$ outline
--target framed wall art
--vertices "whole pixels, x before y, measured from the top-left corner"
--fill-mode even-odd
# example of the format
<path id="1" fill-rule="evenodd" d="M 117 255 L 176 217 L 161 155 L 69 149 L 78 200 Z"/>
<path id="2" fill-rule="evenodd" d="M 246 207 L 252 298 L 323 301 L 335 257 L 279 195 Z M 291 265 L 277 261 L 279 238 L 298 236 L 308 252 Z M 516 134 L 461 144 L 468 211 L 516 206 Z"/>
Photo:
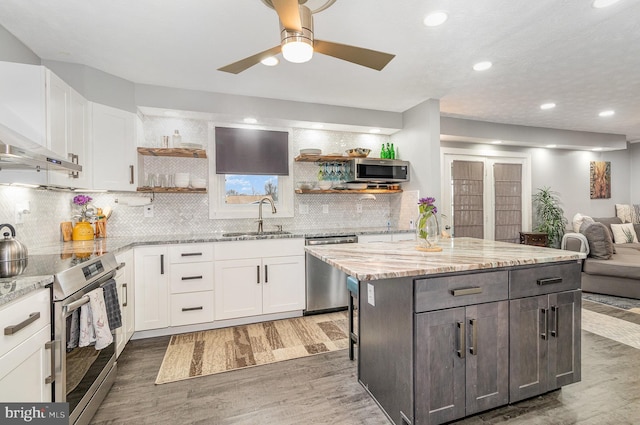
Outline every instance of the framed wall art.
<path id="1" fill-rule="evenodd" d="M 590 161 L 590 199 L 607 199 L 611 198 L 611 162 L 607 161 Z"/>

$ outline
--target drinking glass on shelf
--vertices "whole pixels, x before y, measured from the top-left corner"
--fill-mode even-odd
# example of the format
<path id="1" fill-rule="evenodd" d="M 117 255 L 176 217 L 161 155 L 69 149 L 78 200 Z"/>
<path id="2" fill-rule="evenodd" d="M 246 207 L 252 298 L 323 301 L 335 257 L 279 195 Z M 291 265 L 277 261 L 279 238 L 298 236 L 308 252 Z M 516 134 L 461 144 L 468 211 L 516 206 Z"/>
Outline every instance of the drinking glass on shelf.
<path id="1" fill-rule="evenodd" d="M 145 181 L 145 187 L 155 187 L 156 180 L 154 174 L 146 174 Z"/>

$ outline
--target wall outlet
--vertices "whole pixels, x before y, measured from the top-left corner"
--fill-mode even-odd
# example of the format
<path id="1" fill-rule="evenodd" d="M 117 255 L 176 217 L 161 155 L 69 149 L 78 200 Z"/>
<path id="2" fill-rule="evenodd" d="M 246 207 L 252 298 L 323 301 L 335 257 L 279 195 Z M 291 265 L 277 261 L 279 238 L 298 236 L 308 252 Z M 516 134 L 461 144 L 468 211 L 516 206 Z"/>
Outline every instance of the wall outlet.
<path id="1" fill-rule="evenodd" d="M 150 218 L 154 217 L 154 210 L 153 205 L 145 205 L 144 208 L 144 217 L 146 218 Z"/>
<path id="2" fill-rule="evenodd" d="M 375 306 L 375 294 L 374 287 L 371 283 L 367 283 L 367 301 L 369 305 Z"/>
<path id="3" fill-rule="evenodd" d="M 362 205 L 361 203 L 357 203 L 356 208 L 357 213 L 362 213 L 363 209 Z"/>
<path id="4" fill-rule="evenodd" d="M 329 205 L 325 204 L 323 205 L 322 206 L 322 211 L 324 214 L 328 214 L 329 212 Z"/>
<path id="5" fill-rule="evenodd" d="M 29 214 L 30 212 L 30 201 L 26 200 L 28 201 L 18 202 L 15 206 L 15 224 L 23 224 L 24 222 L 24 214 Z"/>
<path id="6" fill-rule="evenodd" d="M 309 205 L 307 204 L 299 204 L 299 214 L 308 214 L 309 212 Z"/>

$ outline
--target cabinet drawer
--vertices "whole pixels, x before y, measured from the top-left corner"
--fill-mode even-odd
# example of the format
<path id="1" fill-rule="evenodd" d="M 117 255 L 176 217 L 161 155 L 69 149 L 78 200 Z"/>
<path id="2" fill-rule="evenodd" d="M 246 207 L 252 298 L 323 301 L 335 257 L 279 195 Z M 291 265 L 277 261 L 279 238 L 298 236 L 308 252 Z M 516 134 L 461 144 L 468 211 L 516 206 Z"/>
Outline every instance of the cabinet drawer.
<path id="1" fill-rule="evenodd" d="M 580 289 L 581 285 L 581 262 L 571 262 L 573 263 L 554 264 L 515 269 L 510 271 L 509 284 L 509 295 L 511 299 L 533 296 L 576 289 Z"/>
<path id="2" fill-rule="evenodd" d="M 214 289 L 213 282 L 213 262 L 205 262 L 201 263 L 179 264 L 172 264 L 170 270 L 170 288 L 172 294 L 212 290 Z"/>
<path id="3" fill-rule="evenodd" d="M 37 331 L 50 324 L 50 294 L 48 289 L 41 289 L 41 290 L 12 302 L 0 309 L 0 357 L 36 333 Z"/>
<path id="4" fill-rule="evenodd" d="M 468 274 L 419 279 L 415 281 L 415 313 L 494 301 L 508 299 L 508 271 L 495 271 L 493 272 L 477 272 Z"/>
<path id="5" fill-rule="evenodd" d="M 170 326 L 180 326 L 214 321 L 214 295 L 213 291 L 198 292 L 182 294 L 171 295 L 170 322 Z"/>
<path id="6" fill-rule="evenodd" d="M 209 261 L 213 261 L 213 253 L 214 251 L 213 244 L 186 244 L 182 245 L 174 245 L 169 247 L 169 260 L 171 264 L 182 263 L 188 263 Z"/>
<path id="7" fill-rule="evenodd" d="M 282 239 L 254 240 L 221 242 L 215 244 L 215 260 L 243 259 L 250 258 L 273 257 L 304 255 L 304 239 L 300 238 L 284 238 Z"/>

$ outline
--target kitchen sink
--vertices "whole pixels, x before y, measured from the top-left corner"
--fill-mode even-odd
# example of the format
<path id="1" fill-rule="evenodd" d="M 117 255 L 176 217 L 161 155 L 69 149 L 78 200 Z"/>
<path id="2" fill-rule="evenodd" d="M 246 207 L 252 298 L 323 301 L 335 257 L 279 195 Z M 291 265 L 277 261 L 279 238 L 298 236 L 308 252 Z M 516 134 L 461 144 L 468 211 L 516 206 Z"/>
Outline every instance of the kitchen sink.
<path id="1" fill-rule="evenodd" d="M 292 233 L 285 231 L 265 231 L 263 232 L 237 232 L 223 233 L 222 236 L 225 237 L 231 237 L 252 236 L 258 236 L 281 235 L 287 235 Z"/>

